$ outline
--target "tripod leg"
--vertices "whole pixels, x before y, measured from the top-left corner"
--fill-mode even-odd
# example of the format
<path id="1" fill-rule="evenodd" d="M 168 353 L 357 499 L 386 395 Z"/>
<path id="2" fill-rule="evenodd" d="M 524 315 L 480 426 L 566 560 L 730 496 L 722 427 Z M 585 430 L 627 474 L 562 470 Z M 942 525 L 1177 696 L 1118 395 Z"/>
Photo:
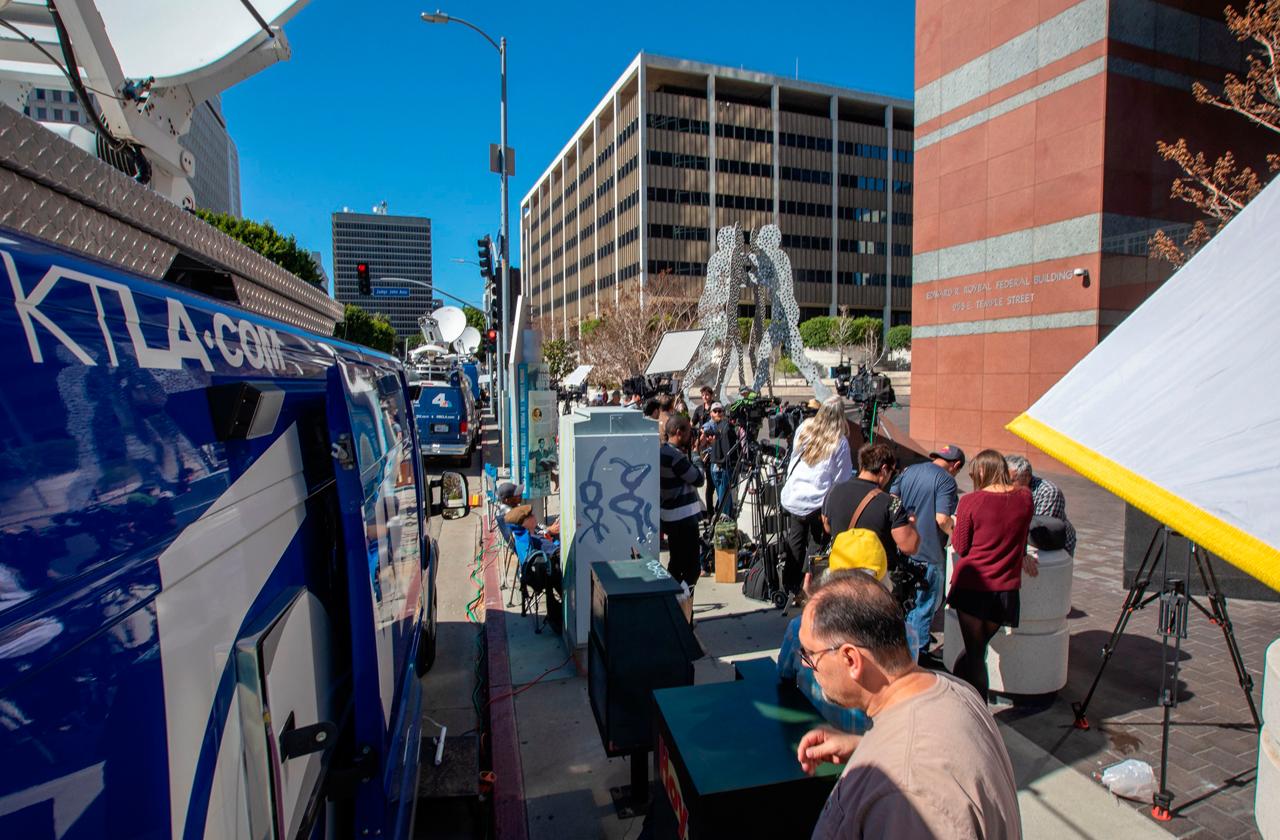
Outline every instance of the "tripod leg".
<path id="1" fill-rule="evenodd" d="M 1201 563 L 1200 547 L 1196 548 L 1197 563 L 1215 617 L 1215 623 L 1221 627 L 1238 681 L 1244 693 L 1255 727 L 1261 729 L 1261 720 L 1252 694 L 1253 680 L 1246 667 L 1235 636 L 1233 626 L 1228 613 L 1226 596 L 1222 593 L 1210 558 L 1206 553 Z"/>
<path id="2" fill-rule="evenodd" d="M 1185 579 L 1181 581 L 1172 581 L 1174 591 L 1162 593 L 1161 615 L 1162 655 L 1162 675 L 1159 701 L 1162 707 L 1161 748 L 1159 787 L 1153 798 L 1152 817 L 1159 821 L 1168 821 L 1172 819 L 1171 807 L 1174 797 L 1167 787 L 1169 731 L 1172 709 L 1178 705 L 1178 687 L 1181 641 L 1186 631 L 1186 620 L 1189 601 L 1188 583 Z M 1169 656 L 1171 636 L 1173 640 L 1173 656 Z M 1193 553 L 1193 549 L 1189 546 L 1188 551 Z"/>
<path id="3" fill-rule="evenodd" d="M 1075 729 L 1088 730 L 1090 726 L 1086 713 L 1108 663 L 1111 658 L 1133 612 L 1143 607 L 1143 597 L 1149 584 L 1156 557 L 1156 543 L 1161 533 L 1158 529 L 1154 534 L 1135 577 L 1133 584 L 1129 590 L 1110 637 L 1102 651 L 1102 659 L 1089 690 L 1083 701 L 1072 703 Z"/>

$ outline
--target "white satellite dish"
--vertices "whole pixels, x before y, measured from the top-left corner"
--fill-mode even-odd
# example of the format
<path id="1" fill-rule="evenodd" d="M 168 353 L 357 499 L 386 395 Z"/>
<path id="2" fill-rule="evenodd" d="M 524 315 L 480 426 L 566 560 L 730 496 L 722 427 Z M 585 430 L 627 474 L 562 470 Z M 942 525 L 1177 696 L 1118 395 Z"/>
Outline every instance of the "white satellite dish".
<path id="1" fill-rule="evenodd" d="M 444 306 L 432 312 L 430 317 L 434 319 L 437 323 L 441 338 L 446 344 L 451 343 L 461 337 L 467 326 L 465 313 L 460 308 L 453 306 Z"/>
<path id="2" fill-rule="evenodd" d="M 593 368 L 593 365 L 580 365 L 576 368 L 561 381 L 561 385 L 567 388 L 575 388 L 585 383 L 587 377 Z"/>
<path id="3" fill-rule="evenodd" d="M 456 343 L 460 346 L 460 352 L 468 354 L 472 354 L 479 348 L 481 340 L 481 333 L 475 328 L 469 325 L 465 328 Z"/>

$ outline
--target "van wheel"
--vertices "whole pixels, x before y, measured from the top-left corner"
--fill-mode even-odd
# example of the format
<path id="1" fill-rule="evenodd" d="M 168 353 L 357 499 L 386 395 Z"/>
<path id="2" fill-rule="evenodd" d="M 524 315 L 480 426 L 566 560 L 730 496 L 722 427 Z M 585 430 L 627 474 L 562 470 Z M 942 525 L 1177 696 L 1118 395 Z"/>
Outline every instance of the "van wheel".
<path id="1" fill-rule="evenodd" d="M 428 625 L 423 631 L 423 635 L 419 642 L 416 670 L 418 677 L 424 676 L 432 667 L 436 658 L 438 633 L 437 610 L 437 598 L 434 586 L 431 597 L 431 607 Z"/>

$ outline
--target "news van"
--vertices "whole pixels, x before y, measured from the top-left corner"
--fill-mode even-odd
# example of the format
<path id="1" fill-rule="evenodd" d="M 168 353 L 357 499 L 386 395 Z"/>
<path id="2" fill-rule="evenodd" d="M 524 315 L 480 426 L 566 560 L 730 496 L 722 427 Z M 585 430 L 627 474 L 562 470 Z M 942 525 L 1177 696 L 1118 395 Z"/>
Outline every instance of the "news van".
<path id="1" fill-rule="evenodd" d="M 298 329 L 172 284 L 144 279 L 25 235 L 0 228 L 0 354 L 6 366 L 0 393 L 0 750 L 0 838 L 255 837 L 409 837 L 413 828 L 424 675 L 435 657 L 438 548 L 428 534 L 431 498 L 407 377 L 398 360 L 363 347 Z"/>

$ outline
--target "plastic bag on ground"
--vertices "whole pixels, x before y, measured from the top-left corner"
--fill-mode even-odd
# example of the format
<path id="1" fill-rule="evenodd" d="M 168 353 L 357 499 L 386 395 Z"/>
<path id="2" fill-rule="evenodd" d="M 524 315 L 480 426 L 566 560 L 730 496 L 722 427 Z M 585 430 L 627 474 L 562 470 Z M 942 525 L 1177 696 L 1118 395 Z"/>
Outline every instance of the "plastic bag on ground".
<path id="1" fill-rule="evenodd" d="M 1135 759 L 1129 759 L 1104 769 L 1099 777 L 1102 784 L 1117 796 L 1138 801 L 1150 801 L 1155 792 L 1156 786 L 1152 767 L 1147 762 Z"/>

